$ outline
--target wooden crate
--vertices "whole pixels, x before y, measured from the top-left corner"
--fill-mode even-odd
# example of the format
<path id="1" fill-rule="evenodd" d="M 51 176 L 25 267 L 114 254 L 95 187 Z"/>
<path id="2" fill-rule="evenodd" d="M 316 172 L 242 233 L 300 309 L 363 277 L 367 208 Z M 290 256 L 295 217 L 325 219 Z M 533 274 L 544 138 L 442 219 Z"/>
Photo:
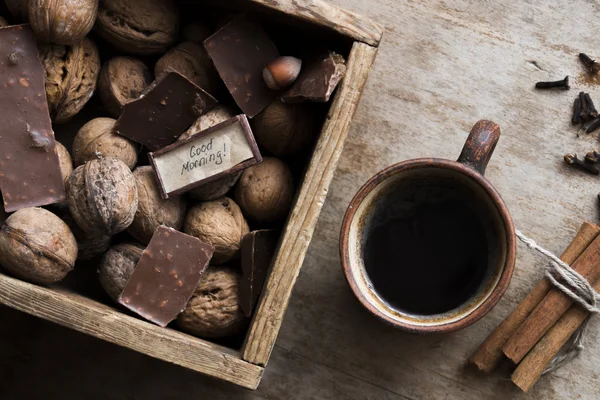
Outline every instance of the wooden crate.
<path id="1" fill-rule="evenodd" d="M 371 20 L 333 6 L 321 0 L 240 0 L 233 3 L 237 10 L 247 10 L 261 14 L 266 18 L 279 21 L 294 29 L 308 29 L 348 42 L 347 72 L 333 98 L 319 138 L 287 222 L 268 278 L 241 350 L 235 350 L 170 329 L 160 327 L 128 315 L 114 308 L 64 289 L 38 286 L 0 274 L 0 303 L 16 309 L 133 350 L 254 390 L 259 384 L 273 347 L 297 277 L 301 267 L 348 133 L 350 124 L 377 52 L 377 48 L 383 32 L 383 28 Z"/>

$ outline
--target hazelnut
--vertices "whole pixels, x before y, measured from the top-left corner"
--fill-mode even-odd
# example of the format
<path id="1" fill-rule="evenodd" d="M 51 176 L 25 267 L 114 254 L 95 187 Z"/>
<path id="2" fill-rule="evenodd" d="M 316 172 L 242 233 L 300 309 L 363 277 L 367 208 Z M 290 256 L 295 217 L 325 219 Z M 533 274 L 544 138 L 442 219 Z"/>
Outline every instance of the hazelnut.
<path id="1" fill-rule="evenodd" d="M 65 182 L 69 177 L 73 171 L 73 162 L 70 154 L 65 146 L 60 143 L 61 142 L 56 141 L 56 149 L 58 156 L 59 161 L 59 165 L 62 177 Z"/>
<path id="2" fill-rule="evenodd" d="M 98 51 L 94 43 L 85 37 L 82 41 L 72 46 L 68 46 L 39 43 L 38 48 L 41 60 L 45 69 L 45 86 L 49 109 L 54 122 L 59 123 L 67 121 L 80 111 L 92 96 L 95 90 L 100 68 L 100 60 Z"/>
<path id="3" fill-rule="evenodd" d="M 179 26 L 179 15 L 174 1 L 170 0 L 100 0 L 96 25 L 96 30 L 99 35 L 119 49 L 132 54 L 154 54 L 161 53 L 171 47 L 177 38 Z"/>
<path id="4" fill-rule="evenodd" d="M 142 93 L 152 82 L 152 76 L 148 67 L 141 61 L 131 57 L 115 57 L 105 62 L 100 73 L 98 85 L 99 94 L 105 107 L 113 117 L 117 118 L 121 115 L 124 105 L 130 101 L 139 98 Z"/>
<path id="5" fill-rule="evenodd" d="M 73 153 L 75 165 L 79 166 L 89 161 L 100 158 L 115 158 L 120 160 L 124 163 L 132 170 L 137 163 L 138 157 L 136 144 L 129 139 L 112 132 L 116 120 L 111 118 L 95 118 L 83 125 L 78 132 L 73 143 Z"/>
<path id="6" fill-rule="evenodd" d="M 154 72 L 157 79 L 168 73 L 172 69 L 180 73 L 211 94 L 216 94 L 219 90 L 221 81 L 214 66 L 205 49 L 200 45 L 193 42 L 183 42 L 176 47 L 171 49 L 160 58 L 156 64 Z"/>
<path id="7" fill-rule="evenodd" d="M 149 166 L 143 166 L 136 169 L 133 173 L 135 180 L 139 199 L 137 211 L 134 218 L 133 223 L 129 226 L 128 231 L 133 237 L 143 243 L 149 243 L 155 231 L 161 224 L 172 228 L 176 230 L 181 230 L 185 216 L 186 205 L 185 198 L 181 196 L 172 197 L 166 200 L 162 199 L 155 175 L 154 170 Z"/>
<path id="8" fill-rule="evenodd" d="M 206 25 L 198 23 L 190 23 L 183 28 L 182 32 L 182 36 L 185 41 L 193 42 L 199 45 L 203 46 L 203 42 L 210 36 L 211 36 L 212 32 Z"/>
<path id="9" fill-rule="evenodd" d="M 4 2 L 6 6 L 9 11 L 18 21 L 23 22 L 28 21 L 28 14 L 29 0 L 5 0 Z"/>
<path id="10" fill-rule="evenodd" d="M 216 180 L 193 189 L 189 191 L 189 195 L 194 199 L 202 201 L 208 201 L 215 200 L 227 194 L 238 181 L 242 174 L 242 170 L 233 174 L 228 174 Z"/>
<path id="11" fill-rule="evenodd" d="M 253 132 L 258 144 L 263 148 L 273 154 L 279 157 L 294 155 L 309 148 L 319 133 L 318 125 L 313 112 L 307 104 L 289 104 L 278 101 L 274 101 L 250 121 Z"/>
<path id="12" fill-rule="evenodd" d="M 294 184 L 292 174 L 288 166 L 281 160 L 271 157 L 265 157 L 262 163 L 254 165 L 244 170 L 235 190 L 235 198 L 243 212 L 250 219 L 262 223 L 274 222 L 283 219 L 287 214 L 291 206 L 294 194 Z"/>
<path id="13" fill-rule="evenodd" d="M 209 267 L 205 275 L 188 303 L 186 308 L 178 317 L 176 321 L 179 328 L 193 335 L 206 338 L 218 338 L 236 335 L 245 328 L 247 321 L 239 305 L 238 292 L 241 276 L 237 271 L 226 267 Z"/>
<path id="14" fill-rule="evenodd" d="M 207 112 L 196 119 L 196 121 L 185 132 L 181 134 L 177 141 L 179 141 L 187 139 L 193 135 L 211 127 L 234 117 L 235 115 L 233 111 L 229 108 L 220 104 L 217 104 Z"/>
<path id="15" fill-rule="evenodd" d="M 89 260 L 97 257 L 105 253 L 110 246 L 111 238 L 112 237 L 104 235 L 88 234 L 79 227 L 70 213 L 66 210 L 60 217 L 70 228 L 78 244 L 78 251 L 77 260 Z"/>
<path id="16" fill-rule="evenodd" d="M 96 19 L 98 7 L 98 0 L 29 0 L 28 12 L 29 14 L 29 21 L 32 29 L 38 38 L 46 42 L 65 45 L 74 45 L 83 39 L 92 28 Z"/>
<path id="17" fill-rule="evenodd" d="M 69 228 L 62 220 L 52 213 L 42 208 L 25 208 L 13 213 L 6 221 L 0 232 L 0 265 L 19 278 L 39 284 L 50 284 L 62 280 L 68 272 L 72 270 L 76 261 L 78 248 L 75 238 Z"/>
<path id="18" fill-rule="evenodd" d="M 144 246 L 134 243 L 123 243 L 112 247 L 105 253 L 100 263 L 99 270 L 99 280 L 101 285 L 107 293 L 117 304 L 119 296 L 124 289 L 138 262 L 144 250 Z"/>
<path id="19" fill-rule="evenodd" d="M 66 184 L 67 202 L 72 215 L 78 225 L 88 236 L 101 237 L 111 236 L 127 229 L 133 220 L 138 206 L 138 195 L 133 175 L 127 166 L 121 161 L 114 158 L 104 158 L 102 159 L 92 160 L 74 170 Z"/>
<path id="20" fill-rule="evenodd" d="M 206 243 L 213 245 L 215 249 L 212 260 L 213 263 L 220 264 L 233 259 L 239 255 L 241 241 L 244 235 L 249 232 L 249 227 L 238 206 L 231 198 L 223 197 L 213 201 L 200 203 L 190 208 L 186 216 L 184 227 L 185 233 L 196 237 Z"/>
<path id="21" fill-rule="evenodd" d="M 277 58 L 265 66 L 263 70 L 263 78 L 267 87 L 273 90 L 282 90 L 290 86 L 297 78 L 301 69 L 302 61 L 297 58 L 289 56 L 283 56 Z"/>

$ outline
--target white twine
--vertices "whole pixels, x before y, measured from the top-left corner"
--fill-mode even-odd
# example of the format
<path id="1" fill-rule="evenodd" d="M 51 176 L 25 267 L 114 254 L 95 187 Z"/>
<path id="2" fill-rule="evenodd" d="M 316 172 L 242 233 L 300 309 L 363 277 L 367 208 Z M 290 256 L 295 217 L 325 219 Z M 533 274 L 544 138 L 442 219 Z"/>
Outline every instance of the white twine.
<path id="1" fill-rule="evenodd" d="M 597 306 L 600 301 L 600 296 L 594 289 L 587 280 L 555 255 L 542 247 L 518 230 L 516 230 L 517 237 L 530 248 L 540 253 L 550 260 L 545 272 L 546 278 L 550 281 L 552 285 L 558 289 L 590 313 L 590 315 L 600 313 L 600 308 Z M 590 318 L 588 316 L 570 339 L 570 343 L 564 347 L 562 354 L 557 355 L 548 365 L 542 374 L 545 374 L 558 369 L 578 356 L 584 350 L 585 332 Z"/>

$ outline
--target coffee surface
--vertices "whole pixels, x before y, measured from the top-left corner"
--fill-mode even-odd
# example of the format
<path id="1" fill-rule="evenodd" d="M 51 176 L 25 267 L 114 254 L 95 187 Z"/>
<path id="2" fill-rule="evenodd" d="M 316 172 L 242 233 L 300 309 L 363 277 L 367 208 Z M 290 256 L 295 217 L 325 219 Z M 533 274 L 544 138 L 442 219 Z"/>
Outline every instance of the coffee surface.
<path id="1" fill-rule="evenodd" d="M 450 196 L 438 201 L 411 201 L 392 199 L 377 211 L 378 216 L 373 222 L 365 242 L 364 253 L 365 268 L 375 290 L 389 305 L 400 311 L 420 315 L 431 315 L 444 313 L 454 309 L 468 301 L 478 290 L 486 276 L 488 260 L 488 246 L 485 230 L 481 220 L 470 205 L 464 201 Z"/>

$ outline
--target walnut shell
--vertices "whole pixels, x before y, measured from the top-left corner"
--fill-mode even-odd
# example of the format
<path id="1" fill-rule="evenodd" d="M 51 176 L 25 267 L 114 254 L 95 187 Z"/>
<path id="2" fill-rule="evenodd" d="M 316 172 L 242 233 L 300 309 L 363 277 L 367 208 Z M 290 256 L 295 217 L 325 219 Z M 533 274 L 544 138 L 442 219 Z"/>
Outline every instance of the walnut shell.
<path id="1" fill-rule="evenodd" d="M 191 23 L 185 26 L 182 30 L 182 36 L 185 41 L 193 42 L 202 46 L 204 41 L 213 33 L 205 24 L 197 23 Z"/>
<path id="2" fill-rule="evenodd" d="M 238 289 L 241 279 L 241 275 L 233 269 L 225 267 L 209 267 L 205 275 L 188 303 L 186 308 L 178 317 L 176 321 L 179 328 L 193 335 L 206 338 L 219 338 L 238 334 L 245 328 L 247 321 L 239 305 L 238 294 Z"/>
<path id="3" fill-rule="evenodd" d="M 319 128 L 313 112 L 307 104 L 289 104 L 278 101 L 274 101 L 250 121 L 253 132 L 257 142 L 262 148 L 279 157 L 294 155 L 309 148 L 319 133 Z"/>
<path id="4" fill-rule="evenodd" d="M 235 185 L 242 175 L 242 171 L 235 173 L 226 175 L 214 181 L 195 188 L 188 192 L 191 197 L 197 200 L 204 201 L 208 201 L 215 200 L 226 195 Z"/>
<path id="5" fill-rule="evenodd" d="M 133 221 L 138 205 L 138 195 L 133 175 L 127 166 L 121 161 L 114 158 L 105 158 L 92 160 L 75 169 L 66 184 L 67 200 L 70 211 L 77 224 L 90 236 L 101 237 L 111 236 L 126 229 Z"/>
<path id="6" fill-rule="evenodd" d="M 287 214 L 292 204 L 294 193 L 294 184 L 292 174 L 288 166 L 281 160 L 271 157 L 265 157 L 262 163 L 254 165 L 244 170 L 235 190 L 235 198 L 246 217 L 252 220 L 262 223 L 274 222 L 283 219 Z"/>
<path id="7" fill-rule="evenodd" d="M 98 51 L 94 43 L 85 37 L 82 41 L 72 46 L 55 45 L 44 43 L 39 43 L 38 48 L 41 60 L 45 69 L 45 86 L 49 109 L 54 122 L 59 123 L 67 121 L 80 111 L 92 96 L 95 90 L 100 69 L 100 60 Z"/>
<path id="8" fill-rule="evenodd" d="M 200 203 L 190 208 L 185 219 L 184 228 L 185 233 L 196 237 L 206 243 L 213 245 L 215 249 L 211 262 L 218 264 L 224 263 L 235 258 L 239 255 L 241 241 L 244 235 L 249 232 L 249 227 L 238 205 L 231 198 L 223 197 L 213 201 Z"/>
<path id="9" fill-rule="evenodd" d="M 69 177 L 73 171 L 73 162 L 70 154 L 65 146 L 60 143 L 61 142 L 56 141 L 56 148 L 58 156 L 59 161 L 59 165 L 62 177 L 65 182 Z"/>
<path id="10" fill-rule="evenodd" d="M 6 221 L 0 232 L 0 264 L 7 270 L 19 278 L 39 284 L 50 284 L 61 280 L 73 269 L 77 256 L 77 243 L 70 229 L 62 220 L 52 213 L 42 208 L 24 208 L 11 215 Z"/>
<path id="11" fill-rule="evenodd" d="M 173 45 L 177 38 L 179 26 L 179 14 L 174 1 L 170 0 L 100 0 L 98 14 L 96 22 L 96 31 L 106 40 L 121 50 L 133 54 L 154 54 L 163 52 Z"/>
<path id="12" fill-rule="evenodd" d="M 139 199 L 138 208 L 133 222 L 128 229 L 128 233 L 138 240 L 143 243 L 149 243 L 156 229 L 162 225 L 178 230 L 182 228 L 185 216 L 186 206 L 185 198 L 181 196 L 172 197 L 166 200 L 162 199 L 155 175 L 154 170 L 149 166 L 144 166 L 136 169 L 133 173 L 136 183 Z"/>
<path id="13" fill-rule="evenodd" d="M 107 251 L 100 262 L 99 271 L 99 280 L 101 285 L 107 293 L 114 301 L 118 303 L 118 298 L 124 289 L 138 262 L 144 250 L 144 246 L 134 243 L 124 243 L 112 247 Z"/>
<path id="14" fill-rule="evenodd" d="M 77 260 L 89 260 L 97 257 L 105 253 L 109 249 L 111 241 L 111 237 L 102 235 L 90 235 L 83 231 L 77 224 L 68 210 L 59 216 L 69 227 L 74 235 L 78 245 L 78 251 Z"/>
<path id="15" fill-rule="evenodd" d="M 46 42 L 65 45 L 74 45 L 83 39 L 92 28 L 96 19 L 98 7 L 98 0 L 29 0 L 28 12 L 29 14 L 29 21 L 32 29 L 38 38 Z"/>
<path id="16" fill-rule="evenodd" d="M 219 90 L 221 81 L 215 68 L 205 49 L 200 45 L 193 42 L 183 42 L 176 47 L 171 49 L 159 59 L 155 66 L 155 76 L 158 79 L 173 69 L 185 76 L 209 93 L 213 95 L 217 94 Z"/>
<path id="17" fill-rule="evenodd" d="M 28 14 L 29 0 L 4 0 L 5 4 L 9 11 L 18 21 L 23 22 L 29 21 Z"/>
<path id="18" fill-rule="evenodd" d="M 98 86 L 99 94 L 104 105 L 111 115 L 117 118 L 121 115 L 124 105 L 130 101 L 139 98 L 142 93 L 152 82 L 152 76 L 148 67 L 141 61 L 131 57 L 115 57 L 104 63 L 101 71 Z"/>
<path id="19" fill-rule="evenodd" d="M 117 120 L 110 118 L 95 118 L 83 125 L 78 132 L 73 143 L 73 153 L 75 165 L 79 166 L 89 161 L 100 158 L 114 158 L 118 159 L 124 163 L 131 169 L 135 168 L 138 160 L 137 144 L 129 139 L 111 132 Z"/>
<path id="20" fill-rule="evenodd" d="M 217 104 L 207 112 L 196 119 L 196 120 L 185 132 L 181 134 L 177 140 L 179 141 L 187 139 L 193 135 L 211 127 L 234 117 L 235 115 L 233 111 L 229 108 L 220 104 Z"/>

